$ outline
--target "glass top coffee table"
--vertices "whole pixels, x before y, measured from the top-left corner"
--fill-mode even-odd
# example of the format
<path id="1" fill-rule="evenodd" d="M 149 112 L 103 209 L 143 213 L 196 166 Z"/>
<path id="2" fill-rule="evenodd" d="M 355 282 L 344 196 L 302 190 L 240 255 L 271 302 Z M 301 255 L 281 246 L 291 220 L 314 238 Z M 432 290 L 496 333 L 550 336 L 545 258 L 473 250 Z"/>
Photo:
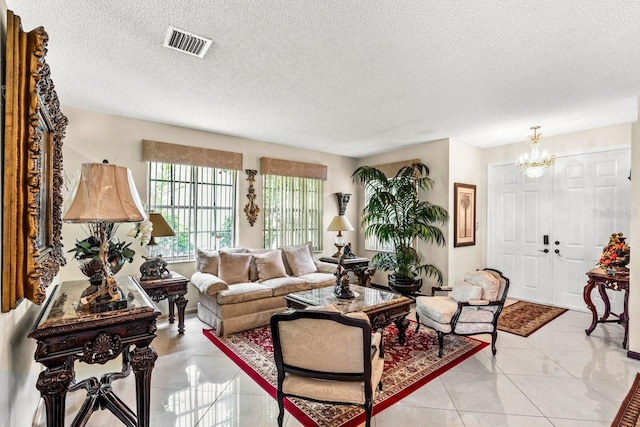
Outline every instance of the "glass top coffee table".
<path id="1" fill-rule="evenodd" d="M 400 344 L 405 342 L 405 331 L 409 322 L 406 318 L 410 311 L 410 306 L 413 300 L 407 297 L 381 289 L 364 287 L 353 284 L 349 286 L 356 296 L 350 299 L 340 299 L 335 296 L 333 286 L 292 293 L 285 296 L 288 308 L 299 309 L 304 309 L 311 306 L 324 306 L 333 304 L 344 313 L 362 311 L 368 315 L 373 329 L 383 328 L 394 322 L 398 330 L 398 337 Z"/>

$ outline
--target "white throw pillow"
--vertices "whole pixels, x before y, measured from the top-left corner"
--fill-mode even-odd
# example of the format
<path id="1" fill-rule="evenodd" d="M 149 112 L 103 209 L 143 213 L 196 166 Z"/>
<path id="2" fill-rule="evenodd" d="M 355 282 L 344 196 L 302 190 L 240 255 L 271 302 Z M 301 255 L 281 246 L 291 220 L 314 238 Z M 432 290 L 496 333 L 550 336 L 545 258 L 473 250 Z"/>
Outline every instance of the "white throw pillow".
<path id="1" fill-rule="evenodd" d="M 316 272 L 317 268 L 312 256 L 308 245 L 302 245 L 298 246 L 288 247 L 282 248 L 288 264 L 294 276 L 301 276 L 307 274 Z"/>
<path id="2" fill-rule="evenodd" d="M 486 271 L 473 271 L 465 274 L 464 281 L 468 282 L 475 285 L 481 286 L 483 290 L 481 298 L 488 301 L 495 301 L 497 300 L 500 287 L 500 281 L 492 274 Z"/>
<path id="3" fill-rule="evenodd" d="M 220 256 L 219 273 L 218 277 L 223 280 L 228 284 L 245 283 L 249 282 L 249 266 L 252 259 L 252 254 L 248 253 L 229 253 L 221 251 Z"/>
<path id="4" fill-rule="evenodd" d="M 285 277 L 287 276 L 285 267 L 282 259 L 281 250 L 273 250 L 260 254 L 252 254 L 257 268 L 258 277 L 260 281 L 276 278 Z"/>
<path id="5" fill-rule="evenodd" d="M 466 302 L 470 300 L 474 300 L 481 299 L 481 297 L 483 290 L 482 286 L 478 286 L 468 282 L 458 279 L 456 279 L 452 288 L 451 297 L 455 300 L 459 302 Z"/>

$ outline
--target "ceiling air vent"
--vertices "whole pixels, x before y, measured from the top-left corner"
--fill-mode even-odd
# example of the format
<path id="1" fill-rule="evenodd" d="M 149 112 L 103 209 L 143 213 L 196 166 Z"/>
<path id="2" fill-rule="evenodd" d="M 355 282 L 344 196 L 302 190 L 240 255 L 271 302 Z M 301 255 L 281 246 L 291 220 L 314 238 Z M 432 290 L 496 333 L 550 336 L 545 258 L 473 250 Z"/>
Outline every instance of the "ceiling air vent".
<path id="1" fill-rule="evenodd" d="M 164 46 L 173 49 L 192 55 L 202 58 L 212 44 L 212 40 L 188 32 L 174 27 L 170 26 L 165 37 Z"/>

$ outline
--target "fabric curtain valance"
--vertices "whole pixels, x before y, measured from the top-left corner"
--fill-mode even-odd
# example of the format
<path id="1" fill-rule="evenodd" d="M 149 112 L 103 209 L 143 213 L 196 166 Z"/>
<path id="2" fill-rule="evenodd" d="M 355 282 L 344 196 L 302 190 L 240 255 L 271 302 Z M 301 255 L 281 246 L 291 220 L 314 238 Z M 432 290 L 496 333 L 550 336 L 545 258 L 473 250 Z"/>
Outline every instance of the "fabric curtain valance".
<path id="1" fill-rule="evenodd" d="M 161 162 L 193 166 L 210 167 L 222 169 L 237 170 L 242 170 L 242 153 L 231 152 L 201 147 L 188 146 L 149 140 L 142 140 L 143 161 Z"/>
<path id="2" fill-rule="evenodd" d="M 409 160 L 391 163 L 377 165 L 373 166 L 381 171 L 388 177 L 392 177 L 396 175 L 396 174 L 402 167 L 406 166 L 410 166 L 416 163 L 419 163 L 420 161 L 418 158 Z"/>
<path id="3" fill-rule="evenodd" d="M 261 170 L 261 174 L 275 175 L 295 177 L 317 179 L 325 181 L 327 180 L 327 166 L 323 165 L 301 162 L 270 158 L 262 157 L 260 160 Z"/>

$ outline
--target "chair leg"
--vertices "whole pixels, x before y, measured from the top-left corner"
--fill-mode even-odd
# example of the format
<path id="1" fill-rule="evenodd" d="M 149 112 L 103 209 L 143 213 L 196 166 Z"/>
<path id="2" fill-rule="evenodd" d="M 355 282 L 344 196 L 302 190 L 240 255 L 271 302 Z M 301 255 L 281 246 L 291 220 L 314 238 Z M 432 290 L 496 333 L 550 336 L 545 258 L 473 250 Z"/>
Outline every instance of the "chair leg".
<path id="1" fill-rule="evenodd" d="M 416 310 L 416 314 L 415 312 L 417 326 L 416 327 L 415 332 L 419 332 L 418 331 L 420 327 L 420 321 L 419 316 Z"/>
<path id="2" fill-rule="evenodd" d="M 366 421 L 365 426 L 367 427 L 371 427 L 371 423 L 372 409 L 373 405 L 371 400 L 367 400 L 364 405 L 366 417 Z"/>
<path id="3" fill-rule="evenodd" d="M 383 387 L 383 384 L 381 380 L 378 384 L 378 390 L 381 391 L 382 391 Z"/>
<path id="4" fill-rule="evenodd" d="M 278 422 L 278 426 L 281 427 L 283 426 L 284 408 L 284 401 L 283 403 L 284 397 L 284 393 L 278 389 L 277 394 L 277 398 L 279 409 L 279 414 L 277 420 Z"/>
<path id="5" fill-rule="evenodd" d="M 492 342 L 491 347 L 493 356 L 494 354 L 495 356 L 497 351 L 496 347 L 497 335 L 497 330 L 494 330 L 491 334 L 492 338 Z"/>
<path id="6" fill-rule="evenodd" d="M 443 347 L 444 333 L 440 331 L 437 331 L 439 348 L 439 352 L 438 357 L 441 358 L 442 358 L 443 352 Z"/>

